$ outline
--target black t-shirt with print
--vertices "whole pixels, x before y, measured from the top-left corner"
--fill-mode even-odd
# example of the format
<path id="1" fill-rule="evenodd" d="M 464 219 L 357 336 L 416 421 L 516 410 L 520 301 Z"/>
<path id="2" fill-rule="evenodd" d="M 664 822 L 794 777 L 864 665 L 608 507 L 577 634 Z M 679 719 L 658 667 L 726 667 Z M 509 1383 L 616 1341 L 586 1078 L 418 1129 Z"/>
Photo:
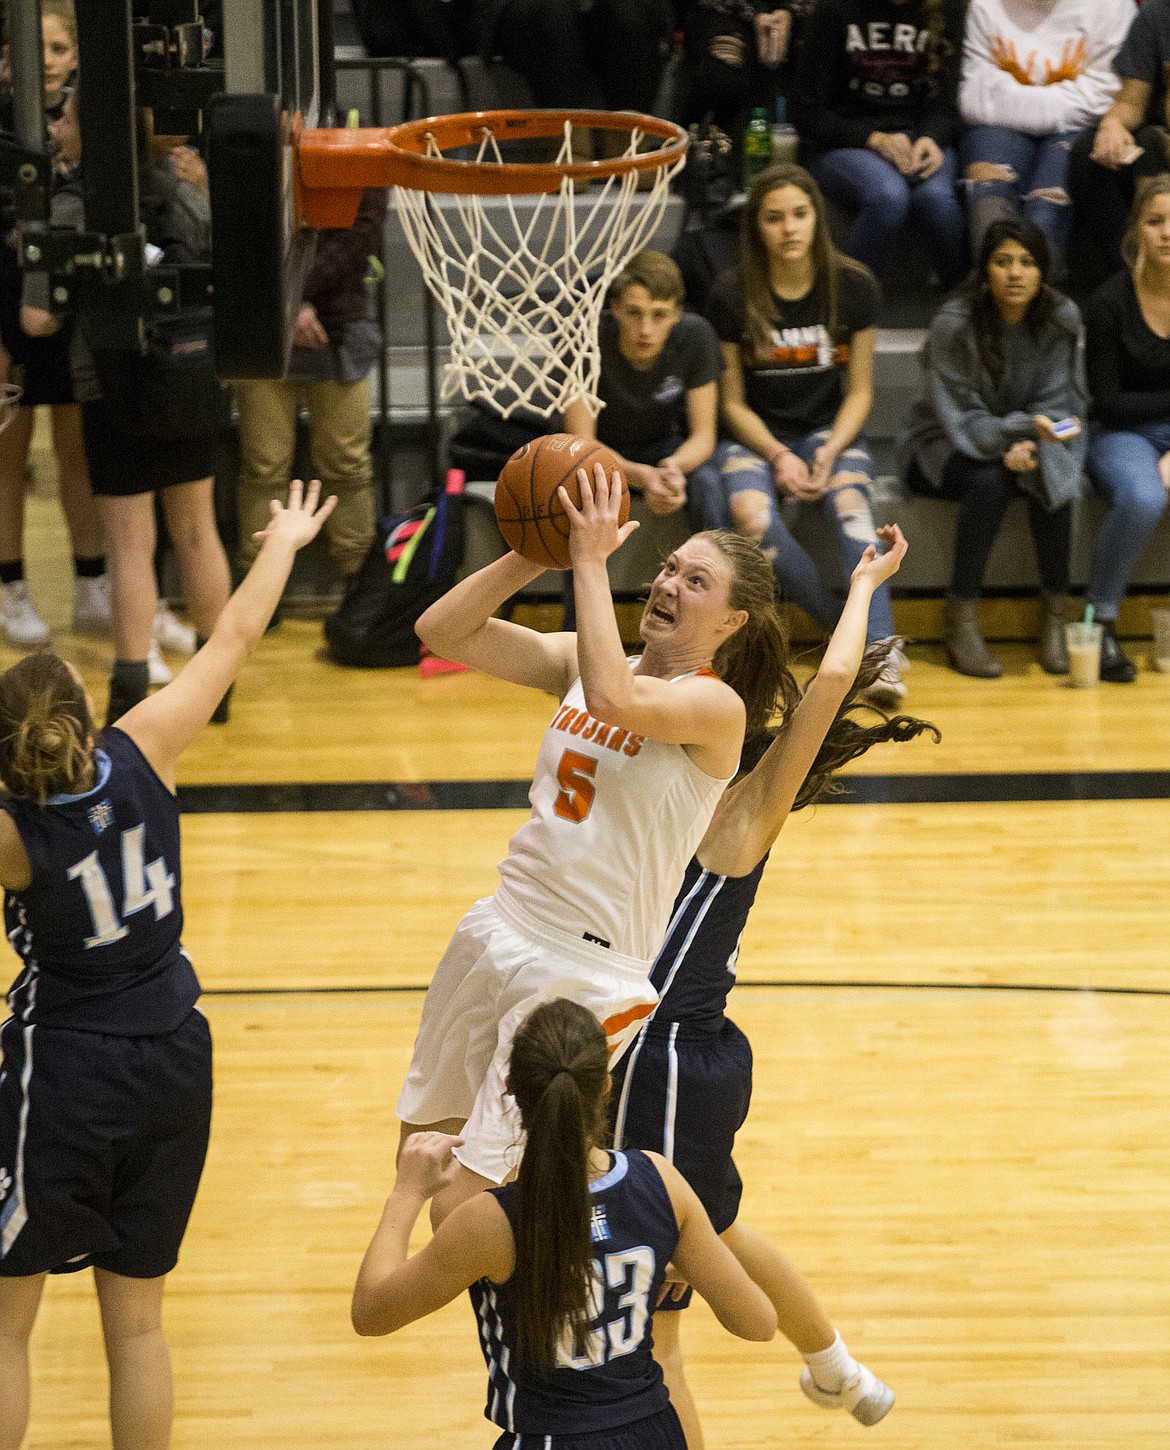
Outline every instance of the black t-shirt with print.
<path id="1" fill-rule="evenodd" d="M 805 147 L 814 153 L 843 148 L 864 148 L 872 131 L 930 136 L 942 147 L 953 143 L 961 127 L 957 101 L 965 12 L 962 0 L 942 0 L 937 10 L 923 0 L 820 0 L 807 22 L 797 60 L 788 111 Z"/>
<path id="2" fill-rule="evenodd" d="M 649 368 L 637 369 L 620 351 L 619 328 L 616 318 L 607 309 L 599 325 L 600 369 L 599 397 L 605 404 L 597 418 L 597 439 L 620 453 L 640 452 L 662 442 L 670 453 L 680 432 L 684 438 L 689 431 L 685 405 L 687 392 L 717 380 L 724 366 L 720 344 L 709 322 L 698 315 L 684 312 L 667 337 L 661 352 Z"/>
<path id="3" fill-rule="evenodd" d="M 831 425 L 843 401 L 854 334 L 874 326 L 879 299 L 877 285 L 870 273 L 845 266 L 839 271 L 837 325 L 831 337 L 828 328 L 828 294 L 819 280 L 805 296 L 797 300 L 775 299 L 780 321 L 772 336 L 772 348 L 761 357 L 746 334 L 744 302 L 737 272 L 725 273 L 712 291 L 707 313 L 721 342 L 739 344 L 747 404 L 779 440 L 800 437 Z"/>
<path id="4" fill-rule="evenodd" d="M 1145 0 L 1113 62 L 1113 68 L 1119 76 L 1139 80 L 1149 85 L 1151 90 L 1144 120 L 1148 123 L 1160 124 L 1164 115 L 1168 72 L 1170 68 L 1170 0 Z"/>

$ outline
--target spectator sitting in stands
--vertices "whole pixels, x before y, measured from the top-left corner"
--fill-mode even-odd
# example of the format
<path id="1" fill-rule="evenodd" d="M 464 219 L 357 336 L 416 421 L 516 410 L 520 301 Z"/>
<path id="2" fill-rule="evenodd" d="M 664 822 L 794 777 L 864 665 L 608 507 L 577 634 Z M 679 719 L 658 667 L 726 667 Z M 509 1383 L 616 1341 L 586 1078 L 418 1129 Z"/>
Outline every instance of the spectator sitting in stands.
<path id="1" fill-rule="evenodd" d="M 967 205 L 972 251 L 979 254 L 984 230 L 993 219 L 1021 211 L 1044 233 L 1054 258 L 1062 258 L 1073 217 L 1066 185 L 1072 144 L 1107 112 L 1120 83 L 1111 65 L 1137 11 L 1131 0 L 990 0 L 972 0 L 967 14 L 959 104 L 967 128 L 960 142 L 961 169 L 967 188 Z"/>
<path id="2" fill-rule="evenodd" d="M 601 411 L 595 415 L 583 401 L 569 406 L 564 415 L 564 430 L 585 438 L 596 438 L 619 455 L 630 491 L 643 496 L 652 514 L 671 515 L 689 503 L 695 528 L 722 527 L 727 518 L 716 473 L 705 466 L 716 448 L 717 380 L 725 365 L 717 336 L 707 320 L 683 310 L 684 292 L 681 274 L 674 260 L 654 250 L 634 255 L 612 285 L 599 329 Z M 572 628 L 572 575 L 566 581 L 567 628 Z"/>
<path id="3" fill-rule="evenodd" d="M 600 99 L 605 108 L 652 113 L 673 36 L 675 18 L 670 0 L 536 0 L 486 0 L 479 8 L 481 50 L 486 57 L 498 56 L 527 80 L 539 108 L 578 108 L 594 106 Z"/>
<path id="4" fill-rule="evenodd" d="M 683 119 L 687 122 L 709 118 L 739 141 L 744 129 L 746 112 L 751 105 L 769 103 L 777 88 L 778 72 L 794 49 L 794 26 L 812 7 L 811 0 L 689 0 L 682 17 L 685 67 Z"/>
<path id="5" fill-rule="evenodd" d="M 1121 245 L 1127 229 L 1136 186 L 1141 179 L 1165 172 L 1170 164 L 1170 133 L 1167 129 L 1168 75 L 1170 71 L 1170 0 L 1144 0 L 1112 65 L 1121 82 L 1119 93 L 1094 133 L 1083 136 L 1072 148 L 1069 172 L 1069 191 L 1088 245 L 1084 259 L 1085 282 L 1093 288 L 1113 275 L 1121 263 Z"/>
<path id="6" fill-rule="evenodd" d="M 339 502 L 325 526 L 331 553 L 341 574 L 348 579 L 359 569 L 374 535 L 375 522 L 371 456 L 371 396 L 369 374 L 381 350 L 381 329 L 369 315 L 364 278 L 386 216 L 387 196 L 383 189 L 366 190 L 352 227 L 319 231 L 315 256 L 304 289 L 287 377 L 279 380 L 240 380 L 236 385 L 241 453 L 238 493 L 240 569 L 248 568 L 260 545 L 253 536 L 268 526 L 271 500 L 286 496 L 295 449 L 298 408 L 302 401 L 308 409 L 313 473 Z"/>
<path id="7" fill-rule="evenodd" d="M 899 232 L 910 217 L 922 232 L 940 285 L 946 290 L 960 281 L 966 271 L 966 221 L 955 191 L 956 164 L 953 145 L 959 129 L 957 95 L 964 15 L 961 0 L 819 0 L 805 26 L 790 103 L 790 116 L 802 139 L 802 157 L 826 196 L 856 215 L 843 248 L 847 255 L 878 272 Z"/>
<path id="8" fill-rule="evenodd" d="M 723 425 L 734 441 L 721 443 L 715 452 L 734 529 L 760 544 L 771 560 L 778 587 L 829 633 L 840 617 L 841 603 L 809 554 L 794 538 L 779 508 L 779 497 L 816 505 L 835 535 L 842 572 L 848 577 L 877 535 L 869 498 L 874 464 L 861 434 L 872 405 L 877 285 L 870 271 L 838 253 L 829 237 L 823 198 L 810 174 L 798 166 L 780 163 L 767 169 L 756 179 L 743 212 L 741 266 L 719 279 L 707 309 L 722 344 L 726 366 L 719 385 Z M 867 697 L 871 703 L 895 707 L 906 694 L 900 675 L 907 665 L 904 653 L 896 646 Z M 894 630 L 888 583 L 875 589 L 868 622 L 868 640 L 891 638 Z"/>
<path id="9" fill-rule="evenodd" d="M 1086 364 L 1096 424 L 1086 464 L 1090 479 L 1109 504 L 1109 511 L 1094 543 L 1085 598 L 1105 627 L 1101 656 L 1101 679 L 1115 683 L 1130 683 L 1136 676 L 1136 667 L 1116 641 L 1115 622 L 1138 560 L 1166 510 L 1170 476 L 1170 174 L 1141 180 L 1123 247 L 1127 266 L 1096 292 L 1086 307 Z"/>
<path id="10" fill-rule="evenodd" d="M 992 221 L 985 231 L 978 263 L 961 294 L 945 303 L 933 319 L 923 354 L 927 393 L 912 412 L 901 447 L 902 473 L 913 492 L 960 501 L 951 582 L 946 608 L 946 645 L 952 668 L 965 675 L 999 678 L 1003 668 L 987 649 L 978 625 L 978 600 L 991 551 L 1008 506 L 1019 497 L 1026 502 L 1042 587 L 1041 664 L 1051 674 L 1069 672 L 1065 627 L 1069 578 L 1072 500 L 1078 495 L 1086 439 L 1081 427 L 1086 402 L 1080 353 L 1081 321 L 1076 306 L 1049 285 L 1050 257 L 1044 233 L 1027 219 L 1013 216 Z M 1071 421 L 1077 425 L 1072 437 L 1058 436 L 1053 425 Z"/>

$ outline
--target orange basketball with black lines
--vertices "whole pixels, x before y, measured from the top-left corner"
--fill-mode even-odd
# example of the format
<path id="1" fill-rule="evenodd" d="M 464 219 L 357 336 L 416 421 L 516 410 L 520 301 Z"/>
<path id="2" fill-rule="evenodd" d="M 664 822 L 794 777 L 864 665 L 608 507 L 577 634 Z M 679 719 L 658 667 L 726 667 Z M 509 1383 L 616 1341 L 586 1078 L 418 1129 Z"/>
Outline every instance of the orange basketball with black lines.
<path id="1" fill-rule="evenodd" d="M 502 534 L 509 547 L 533 563 L 548 568 L 570 568 L 569 543 L 570 521 L 558 497 L 558 488 L 563 485 L 574 505 L 581 501 L 577 470 L 584 467 L 591 482 L 596 464 L 603 465 L 609 478 L 620 466 L 617 456 L 604 445 L 569 434 L 561 433 L 542 436 L 522 446 L 512 455 L 499 475 L 494 498 L 495 514 Z M 625 524 L 629 515 L 629 490 L 623 475 L 620 523 Z"/>

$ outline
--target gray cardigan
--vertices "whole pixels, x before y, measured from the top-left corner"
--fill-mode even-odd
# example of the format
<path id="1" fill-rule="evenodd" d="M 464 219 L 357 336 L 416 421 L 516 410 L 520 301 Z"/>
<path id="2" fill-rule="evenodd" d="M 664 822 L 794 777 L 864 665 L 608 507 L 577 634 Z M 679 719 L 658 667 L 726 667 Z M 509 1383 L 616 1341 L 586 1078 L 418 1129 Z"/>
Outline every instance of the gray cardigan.
<path id="1" fill-rule="evenodd" d="M 922 356 L 926 393 L 912 409 L 899 436 L 898 459 L 900 475 L 907 479 L 912 462 L 931 487 L 940 488 L 945 463 L 956 450 L 974 459 L 992 461 L 1001 458 L 1015 442 L 1027 439 L 1038 442 L 1040 468 L 1017 476 L 1018 485 L 1052 511 L 1078 496 L 1087 440 L 1085 427 L 1077 438 L 1059 444 L 1037 439 L 1033 418 L 1040 413 L 1055 422 L 1072 415 L 1085 422 L 1087 406 L 1080 313 L 1071 299 L 1060 297 L 1053 316 L 1035 337 L 1026 326 L 1006 328 L 1003 336 L 1004 372 L 997 386 L 979 358 L 968 300 L 953 298 L 942 306 L 931 323 Z"/>

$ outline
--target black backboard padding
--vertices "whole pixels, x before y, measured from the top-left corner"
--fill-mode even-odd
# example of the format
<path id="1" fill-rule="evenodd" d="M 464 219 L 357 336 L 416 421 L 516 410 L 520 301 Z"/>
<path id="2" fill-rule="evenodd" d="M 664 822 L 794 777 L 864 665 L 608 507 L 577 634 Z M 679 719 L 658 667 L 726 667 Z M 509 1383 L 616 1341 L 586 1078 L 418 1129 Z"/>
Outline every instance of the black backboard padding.
<path id="1" fill-rule="evenodd" d="M 265 94 L 225 94 L 213 98 L 209 114 L 209 168 L 212 220 L 215 354 L 217 370 L 223 378 L 276 378 L 284 375 L 291 345 L 293 323 L 315 247 L 315 234 L 297 229 L 292 212 L 291 186 L 285 180 L 290 161 L 287 134 L 279 97 Z"/>

